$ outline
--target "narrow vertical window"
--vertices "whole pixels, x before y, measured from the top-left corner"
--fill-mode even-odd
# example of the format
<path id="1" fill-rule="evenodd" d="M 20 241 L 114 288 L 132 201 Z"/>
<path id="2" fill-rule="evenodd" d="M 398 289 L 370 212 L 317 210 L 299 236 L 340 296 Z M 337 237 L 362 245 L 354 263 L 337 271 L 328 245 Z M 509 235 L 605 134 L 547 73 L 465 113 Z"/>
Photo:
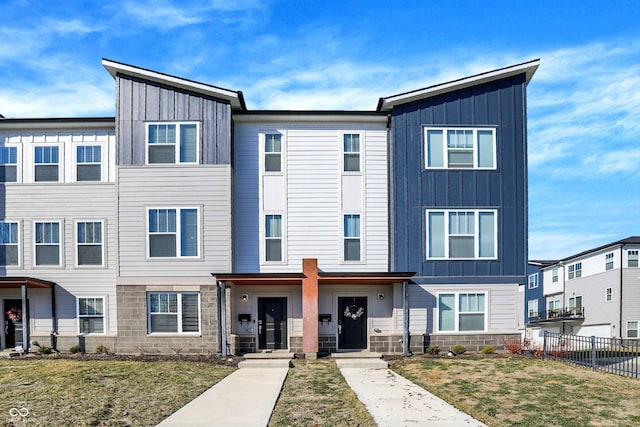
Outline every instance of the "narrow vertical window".
<path id="1" fill-rule="evenodd" d="M 282 151 L 281 142 L 281 134 L 265 134 L 265 157 L 264 161 L 265 165 L 265 172 L 282 172 L 281 149 Z"/>
<path id="2" fill-rule="evenodd" d="M 448 163 L 448 168 L 472 168 L 474 165 L 474 156 L 473 131 L 469 130 L 448 130 L 447 135 Z"/>
<path id="3" fill-rule="evenodd" d="M 605 255 L 605 268 L 606 270 L 610 270 L 614 268 L 614 255 L 613 253 L 609 253 Z"/>
<path id="4" fill-rule="evenodd" d="M 59 147 L 55 146 L 36 146 L 34 151 L 35 155 L 34 164 L 35 162 L 35 182 L 57 182 L 59 179 Z"/>
<path id="5" fill-rule="evenodd" d="M 607 287 L 605 291 L 605 301 L 608 302 L 612 301 L 613 300 L 612 293 L 612 289 L 611 287 Z"/>
<path id="6" fill-rule="evenodd" d="M 438 319 L 439 331 L 455 331 L 455 294 L 440 294 L 438 298 Z"/>
<path id="7" fill-rule="evenodd" d="M 529 275 L 528 278 L 528 288 L 531 289 L 537 288 L 539 286 L 538 281 L 538 275 L 536 272 L 535 274 Z"/>
<path id="8" fill-rule="evenodd" d="M 266 261 L 283 261 L 282 252 L 282 215 L 265 215 L 265 249 Z"/>
<path id="9" fill-rule="evenodd" d="M 60 222 L 35 222 L 35 265 L 39 266 L 46 265 L 60 265 Z"/>
<path id="10" fill-rule="evenodd" d="M 554 267 L 552 270 L 552 282 L 558 282 L 558 267 Z"/>
<path id="11" fill-rule="evenodd" d="M 0 265 L 3 266 L 19 265 L 19 252 L 18 229 L 18 222 L 0 222 Z"/>
<path id="12" fill-rule="evenodd" d="M 17 147 L 0 147 L 0 182 L 17 182 Z"/>
<path id="13" fill-rule="evenodd" d="M 104 333 L 104 299 L 101 297 L 89 297 L 87 298 L 78 298 L 78 308 L 79 330 L 80 334 L 93 333 Z"/>
<path id="14" fill-rule="evenodd" d="M 485 293 L 471 293 L 469 294 L 459 294 L 459 331 L 481 331 L 485 329 Z"/>
<path id="15" fill-rule="evenodd" d="M 449 258 L 474 258 L 475 252 L 475 221 L 473 212 L 449 212 Z"/>
<path id="16" fill-rule="evenodd" d="M 344 166 L 344 172 L 355 172 L 360 171 L 360 134 L 346 134 L 343 136 Z"/>
<path id="17" fill-rule="evenodd" d="M 628 253 L 628 267 L 638 267 L 639 265 L 638 261 L 639 259 L 639 251 L 637 250 L 629 250 Z"/>
<path id="18" fill-rule="evenodd" d="M 361 232 L 360 215 L 354 214 L 356 215 L 344 215 L 344 261 L 361 261 L 361 238 L 360 240 Z"/>
<path id="19" fill-rule="evenodd" d="M 103 239 L 102 230 L 102 222 L 98 221 L 92 222 L 77 222 L 77 264 L 80 266 L 101 266 L 103 263 L 103 248 L 102 243 Z"/>
<path id="20" fill-rule="evenodd" d="M 76 171 L 77 181 L 101 181 L 101 165 L 102 155 L 100 146 L 78 146 L 76 152 Z"/>
<path id="21" fill-rule="evenodd" d="M 639 322 L 637 321 L 627 321 L 627 328 L 626 326 L 627 334 L 627 338 L 637 338 L 639 337 L 638 330 Z"/>
<path id="22" fill-rule="evenodd" d="M 539 317 L 538 308 L 538 300 L 536 299 L 534 300 L 529 300 L 528 303 L 528 316 L 530 319 Z"/>

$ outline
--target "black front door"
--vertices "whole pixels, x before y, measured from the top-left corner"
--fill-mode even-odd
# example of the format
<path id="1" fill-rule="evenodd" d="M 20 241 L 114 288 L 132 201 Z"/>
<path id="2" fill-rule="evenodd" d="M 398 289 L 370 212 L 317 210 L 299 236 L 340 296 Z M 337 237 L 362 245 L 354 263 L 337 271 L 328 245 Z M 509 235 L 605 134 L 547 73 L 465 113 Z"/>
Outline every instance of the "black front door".
<path id="1" fill-rule="evenodd" d="M 4 313 L 5 347 L 8 348 L 13 348 L 23 345 L 23 325 L 22 300 L 18 299 L 8 299 L 4 301 Z"/>
<path id="2" fill-rule="evenodd" d="M 338 344 L 340 349 L 363 349 L 367 348 L 367 297 L 338 297 L 338 303 L 339 335 Z"/>
<path id="3" fill-rule="evenodd" d="M 287 299 L 282 296 L 277 298 L 258 298 L 258 333 L 259 349 L 263 349 L 274 350 L 287 348 Z"/>

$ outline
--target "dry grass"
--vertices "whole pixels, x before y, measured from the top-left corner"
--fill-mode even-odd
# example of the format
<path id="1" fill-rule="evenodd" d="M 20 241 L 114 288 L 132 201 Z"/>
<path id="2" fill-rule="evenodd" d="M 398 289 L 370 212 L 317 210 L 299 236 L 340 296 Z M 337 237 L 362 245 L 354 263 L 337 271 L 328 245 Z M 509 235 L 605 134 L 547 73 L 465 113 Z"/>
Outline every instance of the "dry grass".
<path id="1" fill-rule="evenodd" d="M 290 369 L 281 393 L 269 423 L 269 427 L 290 426 L 335 426 L 372 427 L 376 425 L 372 418 L 341 375 L 335 363 L 330 360 L 318 360 L 314 361 L 294 360 L 295 367 Z"/>
<path id="2" fill-rule="evenodd" d="M 640 380 L 590 370 L 550 361 L 522 357 L 456 358 L 436 358 L 419 356 L 414 358 L 393 361 L 391 368 L 462 410 L 492 427 L 509 426 L 630 426 L 640 425 Z"/>
<path id="3" fill-rule="evenodd" d="M 0 360 L 0 425 L 61 426 L 142 426 L 155 425 L 233 371 L 232 367 L 220 366 L 212 363 L 176 361 L 149 362 L 108 360 L 81 360 L 46 358 L 25 358 L 18 360 Z M 11 417 L 9 412 L 12 407 L 29 409 L 28 415 L 24 420 L 20 417 Z"/>

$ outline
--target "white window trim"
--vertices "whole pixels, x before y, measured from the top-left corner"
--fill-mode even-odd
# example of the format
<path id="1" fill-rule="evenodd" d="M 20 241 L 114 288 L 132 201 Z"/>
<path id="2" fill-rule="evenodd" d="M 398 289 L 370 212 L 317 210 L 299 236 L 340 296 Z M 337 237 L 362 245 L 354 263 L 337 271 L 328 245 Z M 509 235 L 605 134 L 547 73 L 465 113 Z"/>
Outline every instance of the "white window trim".
<path id="1" fill-rule="evenodd" d="M 531 299 L 533 300 L 528 300 L 527 307 L 528 318 L 539 316 L 539 303 L 538 299 Z M 534 309 L 531 305 L 535 305 Z M 534 304 L 531 303 L 536 303 Z"/>
<path id="2" fill-rule="evenodd" d="M 489 308 L 490 304 L 489 297 L 489 291 L 485 290 L 470 290 L 466 291 L 457 291 L 453 292 L 443 291 L 436 293 L 436 314 L 434 319 L 436 334 L 470 334 L 487 332 L 488 328 Z M 465 295 L 468 294 L 484 294 L 485 303 L 484 312 L 484 325 L 483 330 L 463 331 L 459 331 L 459 301 L 460 295 Z M 454 331 L 444 331 L 440 330 L 439 320 L 440 306 L 440 295 L 449 295 L 451 294 L 455 294 L 454 315 Z M 464 312 L 467 313 L 481 313 L 479 312 Z"/>
<path id="3" fill-rule="evenodd" d="M 152 261 L 185 260 L 197 260 L 203 258 L 202 225 L 202 206 L 147 206 L 145 209 L 145 231 L 146 261 Z M 151 257 L 149 239 L 150 235 L 149 228 L 149 211 L 152 210 L 176 210 L 176 257 Z M 195 256 L 184 256 L 180 255 L 181 249 L 181 232 L 180 211 L 184 209 L 196 209 L 197 213 L 197 236 L 198 240 L 197 245 L 198 254 Z"/>
<path id="4" fill-rule="evenodd" d="M 605 254 L 605 271 L 613 270 L 615 268 L 614 253 L 613 252 Z M 607 268 L 610 262 L 611 266 L 611 268 Z"/>
<path id="5" fill-rule="evenodd" d="M 346 175 L 350 175 L 359 176 L 364 175 L 365 170 L 364 151 L 365 140 L 363 131 L 341 131 L 339 134 L 339 152 L 340 158 L 339 162 L 341 169 L 341 174 Z M 344 135 L 359 135 L 359 149 L 358 153 L 359 157 L 359 171 L 345 171 L 345 165 L 344 161 L 345 155 L 349 153 L 344 151 Z"/>
<path id="6" fill-rule="evenodd" d="M 340 218 L 339 231 L 340 229 L 339 243 L 340 247 L 339 249 L 340 259 L 342 264 L 349 264 L 353 265 L 364 264 L 366 263 L 366 252 L 365 235 L 364 231 L 366 228 L 364 213 L 360 212 L 343 212 Z M 347 215 L 359 215 L 360 219 L 360 260 L 345 260 L 344 245 L 345 238 L 344 221 L 344 217 Z"/>
<path id="7" fill-rule="evenodd" d="M 535 273 L 528 276 L 528 289 L 534 289 L 539 287 L 539 280 L 538 273 Z M 532 286 L 532 279 L 534 279 L 533 282 L 534 282 Z"/>
<path id="8" fill-rule="evenodd" d="M 179 335 L 184 336 L 200 336 L 202 332 L 202 302 L 201 293 L 197 291 L 148 291 L 146 296 L 147 328 L 147 334 L 157 336 Z M 151 294 L 177 294 L 177 310 L 176 315 L 179 321 L 177 322 L 178 328 L 178 332 L 151 332 L 151 303 L 150 298 Z M 198 295 L 198 331 L 194 332 L 182 332 L 182 294 Z M 161 314 L 174 314 L 172 313 L 158 313 Z"/>
<path id="9" fill-rule="evenodd" d="M 15 265 L 4 265 L 0 266 L 0 268 L 5 269 L 9 269 L 22 268 L 23 263 L 22 254 L 23 256 L 22 249 L 22 225 L 21 221 L 8 219 L 4 218 L 1 222 L 8 223 L 17 223 L 17 241 L 18 259 L 18 263 Z M 34 228 L 35 231 L 35 225 Z M 35 263 L 35 257 L 34 260 Z"/>
<path id="10" fill-rule="evenodd" d="M 626 338 L 631 339 L 640 339 L 640 322 L 639 320 L 635 320 L 631 319 L 633 320 L 627 320 L 625 326 L 626 324 L 625 330 L 625 334 Z M 629 337 L 629 323 L 631 323 L 632 322 L 637 322 L 637 327 L 636 331 L 638 331 L 636 337 Z"/>
<path id="11" fill-rule="evenodd" d="M 262 214 L 259 226 L 260 238 L 261 243 L 260 246 L 260 255 L 261 265 L 282 265 L 287 264 L 287 247 L 286 243 L 287 229 L 287 220 L 284 212 L 276 211 L 269 211 L 267 212 L 262 212 Z M 266 239 L 267 241 L 266 232 L 266 217 L 271 215 L 281 215 L 281 226 L 282 234 L 280 238 L 281 240 L 281 250 L 282 252 L 281 261 L 266 261 Z"/>
<path id="12" fill-rule="evenodd" d="M 606 288 L 605 289 L 605 302 L 612 302 L 613 300 L 613 289 L 612 287 L 608 287 Z"/>
<path id="13" fill-rule="evenodd" d="M 78 295 L 76 298 L 77 327 L 77 333 L 85 335 L 98 336 L 107 335 L 107 315 L 108 311 L 107 300 L 107 295 Z M 80 324 L 81 318 L 88 317 L 96 317 L 94 316 L 80 316 L 80 299 L 92 298 L 96 299 L 101 297 L 103 304 L 103 311 L 102 315 L 103 323 L 103 332 L 101 333 L 94 332 L 88 333 L 82 333 Z"/>
<path id="14" fill-rule="evenodd" d="M 627 251 L 627 268 L 636 268 L 640 267 L 640 251 L 636 249 L 632 249 Z M 638 266 L 629 266 L 629 262 L 631 258 L 631 255 L 637 256 L 636 257 L 638 263 Z"/>
<path id="15" fill-rule="evenodd" d="M 425 254 L 427 260 L 494 260 L 498 259 L 498 254 L 499 250 L 498 245 L 498 213 L 497 209 L 427 209 L 425 212 Z M 449 213 L 456 212 L 474 213 L 474 258 L 453 258 L 449 257 Z M 444 213 L 445 222 L 444 257 L 433 257 L 429 255 L 429 213 Z M 492 213 L 494 221 L 494 231 L 493 235 L 494 247 L 494 255 L 491 257 L 479 257 L 479 213 Z"/>
<path id="16" fill-rule="evenodd" d="M 33 257 L 32 261 L 33 267 L 38 269 L 47 268 L 57 268 L 62 267 L 62 261 L 64 258 L 64 239 L 65 233 L 63 220 L 56 220 L 39 219 L 33 220 L 32 227 L 32 251 Z M 59 234 L 58 238 L 59 254 L 58 264 L 38 265 L 36 252 L 37 248 L 36 239 L 36 223 L 59 223 Z"/>
<path id="17" fill-rule="evenodd" d="M 422 143 L 424 154 L 423 158 L 425 170 L 497 170 L 497 131 L 496 127 L 459 126 L 424 126 L 422 133 Z M 473 131 L 473 167 L 448 167 L 447 131 L 458 130 Z M 443 131 L 443 156 L 444 166 L 440 167 L 428 166 L 428 161 L 427 132 L 431 130 Z M 493 139 L 493 167 L 478 167 L 477 131 L 491 131 Z"/>
<path id="18" fill-rule="evenodd" d="M 64 182 L 65 173 L 64 169 L 65 161 L 66 157 L 65 156 L 64 144 L 60 143 L 47 143 L 40 142 L 32 144 L 31 149 L 31 161 L 32 171 L 31 182 L 38 184 L 49 185 L 54 184 L 58 184 Z M 36 172 L 35 153 L 37 147 L 58 147 L 58 177 L 57 181 L 36 181 Z M 38 164 L 41 165 L 46 165 L 48 164 Z"/>
<path id="19" fill-rule="evenodd" d="M 192 165 L 200 163 L 200 152 L 201 130 L 201 123 L 198 121 L 144 121 L 145 131 L 145 164 L 152 166 L 165 166 L 169 165 L 173 166 L 180 165 Z M 149 163 L 149 129 L 150 125 L 176 125 L 176 141 L 174 145 L 175 147 L 175 157 L 173 163 Z M 193 162 L 180 162 L 180 125 L 191 125 L 196 124 L 196 160 Z M 158 144 L 161 145 L 171 145 L 169 144 Z"/>
<path id="20" fill-rule="evenodd" d="M 8 185 L 15 184 L 23 182 L 22 175 L 23 164 L 22 149 L 22 144 L 12 143 L 3 143 L 2 147 L 12 148 L 16 148 L 16 182 L 2 182 L 1 184 L 5 185 L 10 184 Z M 34 176 L 35 174 L 35 157 L 34 159 Z"/>
<path id="21" fill-rule="evenodd" d="M 559 279 L 559 268 L 557 267 L 553 267 L 552 270 L 552 283 L 557 283 Z"/>
<path id="22" fill-rule="evenodd" d="M 285 158 L 285 152 L 286 136 L 285 132 L 274 130 L 265 130 L 259 132 L 258 136 L 259 152 L 259 165 L 261 173 L 265 175 L 283 175 L 286 169 Z M 280 171 L 266 171 L 266 160 L 266 135 L 280 135 Z M 271 152 L 269 153 L 273 154 L 276 152 Z"/>
<path id="23" fill-rule="evenodd" d="M 75 142 L 72 146 L 72 154 L 73 176 L 73 182 L 85 183 L 89 184 L 101 182 L 105 182 L 107 177 L 107 144 L 100 142 Z M 101 159 L 100 163 L 78 163 L 77 158 L 77 151 L 78 147 L 87 147 L 85 146 L 100 147 L 101 149 Z M 79 181 L 77 175 L 78 165 L 91 165 L 94 164 L 100 164 L 100 181 Z"/>
<path id="24" fill-rule="evenodd" d="M 578 262 L 568 265 L 567 269 L 568 273 L 568 280 L 573 280 L 582 277 L 582 262 Z"/>
<path id="25" fill-rule="evenodd" d="M 105 240 L 106 232 L 105 228 L 106 220 L 102 219 L 76 219 L 73 224 L 74 244 L 74 257 L 75 267 L 80 269 L 103 268 L 106 266 L 106 259 L 105 261 L 106 252 L 105 248 L 106 242 Z M 79 245 L 78 240 L 78 223 L 87 223 L 89 222 L 97 222 L 101 223 L 101 257 L 102 263 L 99 265 L 79 265 L 78 249 Z"/>

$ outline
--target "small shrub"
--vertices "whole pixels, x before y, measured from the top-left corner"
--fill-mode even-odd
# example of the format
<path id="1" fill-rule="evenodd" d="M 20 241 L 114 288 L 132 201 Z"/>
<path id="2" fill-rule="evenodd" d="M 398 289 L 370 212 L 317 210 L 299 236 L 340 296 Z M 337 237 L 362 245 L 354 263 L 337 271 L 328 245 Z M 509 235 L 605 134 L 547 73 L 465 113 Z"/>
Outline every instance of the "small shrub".
<path id="1" fill-rule="evenodd" d="M 73 354 L 81 353 L 82 351 L 82 347 L 79 345 L 77 344 L 70 347 L 69 352 Z"/>
<path id="2" fill-rule="evenodd" d="M 466 352 L 466 347 L 462 345 L 457 345 L 452 348 L 452 350 L 453 352 L 458 355 L 463 354 Z"/>
<path id="3" fill-rule="evenodd" d="M 98 345 L 100 346 L 96 347 L 96 353 L 101 354 L 109 354 L 109 348 L 103 345 Z"/>
<path id="4" fill-rule="evenodd" d="M 486 345 L 481 349 L 481 353 L 484 354 L 494 354 L 495 352 L 495 348 L 491 345 Z"/>
<path id="5" fill-rule="evenodd" d="M 438 355 L 440 352 L 440 347 L 436 345 L 432 346 L 427 347 L 426 352 L 429 354 L 434 355 Z"/>
<path id="6" fill-rule="evenodd" d="M 51 347 L 45 345 L 41 345 L 43 346 L 38 347 L 38 353 L 43 354 L 51 354 L 52 352 L 52 351 Z"/>
<path id="7" fill-rule="evenodd" d="M 518 338 L 508 338 L 503 340 L 504 347 L 507 352 L 511 354 L 522 354 L 524 350 L 524 343 Z"/>
<path id="8" fill-rule="evenodd" d="M 537 358 L 541 358 L 543 355 L 543 349 L 541 345 L 534 345 L 536 346 L 532 346 L 531 351 L 533 356 Z"/>

